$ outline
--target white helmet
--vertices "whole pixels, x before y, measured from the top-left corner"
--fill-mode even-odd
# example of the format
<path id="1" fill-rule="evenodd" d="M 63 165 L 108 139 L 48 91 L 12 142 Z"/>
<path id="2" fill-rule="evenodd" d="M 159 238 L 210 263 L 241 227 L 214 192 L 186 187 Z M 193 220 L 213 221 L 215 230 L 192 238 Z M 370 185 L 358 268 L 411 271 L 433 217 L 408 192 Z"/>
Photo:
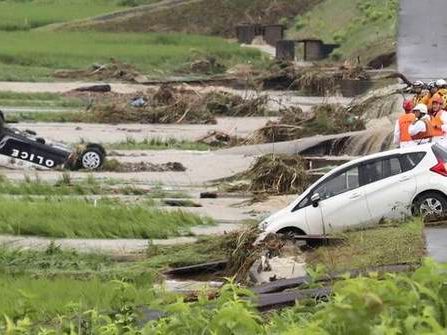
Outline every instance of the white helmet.
<path id="1" fill-rule="evenodd" d="M 439 79 L 436 81 L 436 85 L 438 88 L 442 88 L 446 86 L 447 86 L 447 81 L 443 79 Z"/>
<path id="2" fill-rule="evenodd" d="M 422 104 L 417 104 L 413 109 L 413 111 L 418 111 L 422 114 L 428 114 L 428 110 L 426 105 L 421 103 Z"/>
<path id="3" fill-rule="evenodd" d="M 424 82 L 420 81 L 422 80 L 418 80 L 413 83 L 412 84 L 413 87 L 419 87 L 423 88 L 425 86 Z"/>

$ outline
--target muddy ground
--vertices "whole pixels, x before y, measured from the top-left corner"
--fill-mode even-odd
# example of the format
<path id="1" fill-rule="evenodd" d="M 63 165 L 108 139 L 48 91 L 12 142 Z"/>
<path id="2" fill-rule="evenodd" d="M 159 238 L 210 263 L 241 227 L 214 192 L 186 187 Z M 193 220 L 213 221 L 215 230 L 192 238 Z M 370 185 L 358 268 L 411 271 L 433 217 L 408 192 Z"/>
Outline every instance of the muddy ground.
<path id="1" fill-rule="evenodd" d="M 194 236 L 221 234 L 241 228 L 245 221 L 256 222 L 290 203 L 297 195 L 261 197 L 257 202 L 253 202 L 251 193 L 221 193 L 220 180 L 239 174 L 247 170 L 260 155 L 271 153 L 297 154 L 315 147 L 325 147 L 327 143 L 340 141 L 355 135 L 365 141 L 374 137 L 369 130 L 356 133 L 312 137 L 289 142 L 254 145 L 246 145 L 226 149 L 202 151 L 186 150 L 112 150 L 109 158 L 122 163 L 141 163 L 164 164 L 171 162 L 181 163 L 186 171 L 144 172 L 70 172 L 70 177 L 74 180 L 92 177 L 100 181 L 111 179 L 127 185 L 137 185 L 150 191 L 157 187 L 167 192 L 183 192 L 189 200 L 201 205 L 201 207 L 189 207 L 182 210 L 214 218 L 217 226 L 192 229 Z M 50 142 L 63 142 L 67 145 L 74 145 L 82 141 L 110 144 L 121 142 L 129 138 L 138 141 L 146 139 L 169 139 L 197 141 L 212 131 L 220 131 L 237 138 L 245 138 L 270 121 L 277 121 L 280 115 L 274 116 L 283 107 L 300 106 L 305 114 L 314 106 L 324 103 L 335 103 L 345 106 L 351 102 L 352 98 L 334 97 L 310 97 L 300 96 L 293 92 L 269 91 L 259 92 L 218 87 L 211 87 L 180 85 L 187 88 L 202 93 L 218 90 L 246 97 L 265 95 L 269 97 L 268 109 L 272 112 L 273 116 L 265 117 L 217 117 L 217 124 L 203 125 L 179 124 L 114 124 L 58 123 L 18 123 L 13 126 L 22 130 L 30 129 Z M 37 169 L 26 164 L 12 164 L 8 158 L 0 158 L 0 174 L 12 180 L 22 180 L 30 177 L 45 181 L 55 181 L 60 179 L 63 172 Z M 0 91 L 11 91 L 25 93 L 40 92 L 65 93 L 87 84 L 82 82 L 46 83 L 24 83 L 0 82 Z M 101 250 L 123 253 L 147 248 L 147 241 L 119 241 L 115 243 L 104 241 L 57 241 L 67 248 L 74 247 L 81 250 L 90 250 L 96 247 Z M 0 242 L 18 246 L 41 247 L 47 245 L 51 240 L 30 238 L 3 237 Z M 111 83 L 112 91 L 123 94 L 137 94 L 148 89 L 148 86 L 129 84 Z M 200 192 L 220 192 L 218 199 L 200 199 Z M 185 239 L 171 239 L 164 241 L 154 241 L 154 243 L 183 243 Z M 25 107 L 27 111 L 38 113 L 47 110 L 43 108 Z M 134 202 L 139 200 L 131 196 L 119 196 L 120 200 Z M 326 155 L 319 148 L 313 155 Z M 162 209 L 175 210 L 179 208 L 163 206 Z M 185 242 L 194 242 L 196 237 L 192 236 Z M 378 128 L 384 128 L 384 124 L 380 122 Z M 20 106 L 14 108 L 20 110 Z"/>

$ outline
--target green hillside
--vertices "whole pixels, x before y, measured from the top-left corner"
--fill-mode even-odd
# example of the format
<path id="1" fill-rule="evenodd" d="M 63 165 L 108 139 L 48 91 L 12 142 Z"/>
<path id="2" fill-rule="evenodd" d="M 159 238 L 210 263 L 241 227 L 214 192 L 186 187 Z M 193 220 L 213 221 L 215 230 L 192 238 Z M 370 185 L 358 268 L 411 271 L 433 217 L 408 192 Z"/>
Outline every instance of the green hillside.
<path id="1" fill-rule="evenodd" d="M 395 49 L 397 16 L 399 0 L 325 0 L 303 15 L 298 16 L 288 32 L 290 38 L 302 38 L 315 37 L 331 43 L 338 43 L 342 46 L 333 53 L 333 59 L 355 59 L 359 56 L 362 63 L 366 63 L 378 56 L 393 52 Z"/>

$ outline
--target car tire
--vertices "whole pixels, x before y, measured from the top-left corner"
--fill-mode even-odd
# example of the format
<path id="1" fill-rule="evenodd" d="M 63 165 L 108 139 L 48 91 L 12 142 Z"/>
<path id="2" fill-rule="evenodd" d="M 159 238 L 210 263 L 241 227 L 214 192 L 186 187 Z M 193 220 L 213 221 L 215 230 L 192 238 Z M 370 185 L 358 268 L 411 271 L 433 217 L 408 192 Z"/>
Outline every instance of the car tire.
<path id="1" fill-rule="evenodd" d="M 446 217 L 447 211 L 447 201 L 446 196 L 441 193 L 435 192 L 428 192 L 423 194 L 417 198 L 414 204 L 413 214 L 421 217 L 425 221 L 435 221 Z"/>
<path id="2" fill-rule="evenodd" d="M 97 170 L 101 168 L 104 163 L 105 159 L 105 155 L 103 151 L 98 148 L 94 147 L 90 147 L 85 150 L 82 153 L 79 157 L 77 164 L 78 169 L 93 170 Z"/>

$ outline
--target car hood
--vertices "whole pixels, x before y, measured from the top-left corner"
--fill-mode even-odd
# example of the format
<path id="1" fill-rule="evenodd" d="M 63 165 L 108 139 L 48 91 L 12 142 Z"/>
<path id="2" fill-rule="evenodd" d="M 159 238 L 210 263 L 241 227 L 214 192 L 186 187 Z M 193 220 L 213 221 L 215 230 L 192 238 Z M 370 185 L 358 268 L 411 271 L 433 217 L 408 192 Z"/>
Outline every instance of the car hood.
<path id="1" fill-rule="evenodd" d="M 276 221 L 283 216 L 289 214 L 291 210 L 290 209 L 290 205 L 280 210 L 269 216 L 260 223 L 260 226 L 261 230 L 265 230 L 266 229 L 268 225 Z"/>

